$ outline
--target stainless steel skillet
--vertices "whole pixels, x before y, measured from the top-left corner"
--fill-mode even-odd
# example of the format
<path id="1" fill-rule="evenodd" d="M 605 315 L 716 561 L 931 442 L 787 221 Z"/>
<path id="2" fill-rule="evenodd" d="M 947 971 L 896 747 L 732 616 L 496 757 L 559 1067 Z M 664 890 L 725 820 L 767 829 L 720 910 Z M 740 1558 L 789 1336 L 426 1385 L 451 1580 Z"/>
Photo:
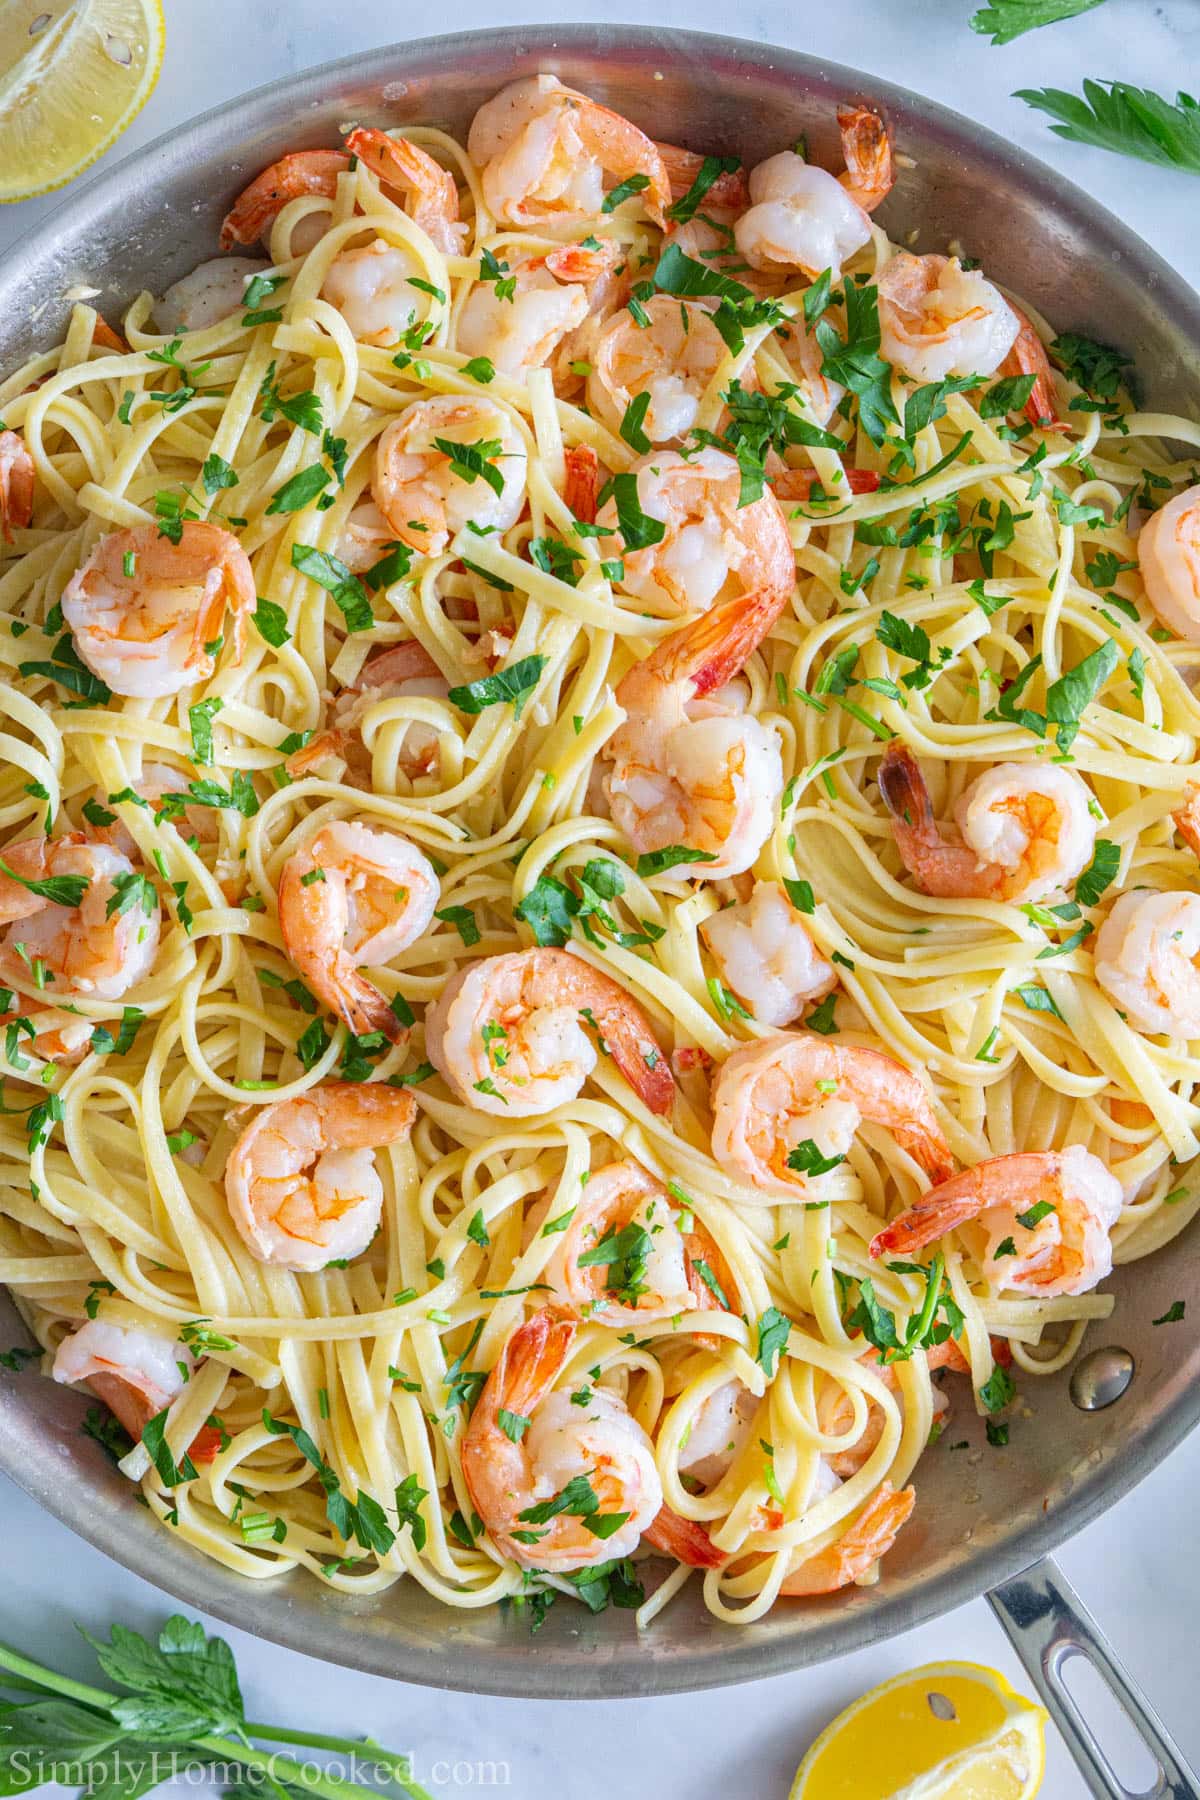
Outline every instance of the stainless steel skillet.
<path id="1" fill-rule="evenodd" d="M 1089 1347 L 1120 1346 L 1137 1369 L 1126 1393 L 1107 1410 L 1081 1410 L 1065 1375 L 1027 1386 L 1032 1416 L 1015 1420 L 1008 1450 L 992 1450 L 960 1401 L 950 1430 L 920 1465 L 918 1506 L 877 1587 L 784 1607 L 744 1632 L 718 1626 L 687 1591 L 638 1639 L 627 1616 L 556 1607 L 537 1636 L 504 1615 L 447 1611 L 407 1582 L 370 1607 L 339 1599 L 302 1574 L 269 1585 L 249 1583 L 209 1563 L 157 1526 L 78 1427 L 83 1403 L 33 1376 L 0 1374 L 0 1468 L 87 1540 L 179 1598 L 296 1649 L 380 1674 L 478 1692 L 573 1697 L 674 1692 L 754 1679 L 877 1642 L 987 1591 L 1069 1736 L 1071 1703 L 1057 1675 L 1061 1657 L 1077 1644 L 1102 1658 L 1069 1590 L 1043 1557 L 1128 1490 L 1191 1429 L 1200 1413 L 1200 1348 L 1188 1327 L 1156 1331 L 1150 1324 L 1179 1296 L 1200 1316 L 1194 1235 L 1116 1275 L 1114 1319 L 1093 1331 Z M 1029 296 L 1057 325 L 1115 341 L 1135 357 L 1148 403 L 1200 414 L 1200 301 L 1149 248 L 1081 192 L 970 121 L 876 78 L 783 50 L 684 31 L 599 26 L 517 28 L 434 39 L 362 55 L 275 84 L 186 125 L 87 184 L 0 265 L 0 368 L 55 340 L 66 318 L 69 289 L 94 285 L 110 318 L 142 285 L 158 289 L 214 252 L 218 223 L 233 193 L 283 150 L 336 142 L 343 121 L 435 122 L 463 135 L 477 104 L 517 74 L 548 68 L 628 114 L 658 137 L 755 160 L 806 133 L 814 156 L 835 165 L 834 104 L 862 93 L 885 106 L 908 159 L 880 217 L 896 239 L 933 251 L 957 240 L 1010 287 Z M 1163 1796 L 1200 1794 L 1168 1741 L 1156 1736 Z M 17 1342 L 20 1329 L 7 1301 L 0 1302 L 0 1342 Z M 1091 1763 L 1095 1793 L 1119 1797 L 1124 1791 Z M 966 1437 L 972 1449 L 952 1455 L 945 1444 Z M 1091 1757 L 1082 1725 L 1074 1747 Z"/>

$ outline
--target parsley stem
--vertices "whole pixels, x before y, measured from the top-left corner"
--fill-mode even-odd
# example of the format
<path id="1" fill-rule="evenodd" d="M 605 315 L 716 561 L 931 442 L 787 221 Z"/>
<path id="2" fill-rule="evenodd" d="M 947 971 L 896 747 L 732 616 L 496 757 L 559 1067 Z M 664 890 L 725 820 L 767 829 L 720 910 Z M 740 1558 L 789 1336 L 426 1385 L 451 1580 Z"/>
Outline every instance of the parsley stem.
<path id="1" fill-rule="evenodd" d="M 914 1346 L 923 1344 L 933 1322 L 941 1294 L 944 1265 L 944 1254 L 939 1250 L 932 1259 L 929 1268 L 923 1306 L 915 1323 L 906 1334 L 906 1344 Z"/>
<path id="2" fill-rule="evenodd" d="M 238 1762 L 248 1767 L 261 1770 L 272 1780 L 290 1784 L 324 1800 L 361 1800 L 373 1791 L 353 1782 L 328 1774 L 313 1775 L 309 1766 L 273 1751 L 261 1751 L 232 1739 L 215 1736 L 201 1736 L 189 1740 L 189 1746 L 206 1752 L 222 1760 Z M 362 1755 L 364 1761 L 387 1761 L 393 1768 L 392 1779 L 415 1800 L 433 1800 L 427 1791 L 407 1776 L 408 1761 L 358 1740 L 327 1738 L 318 1746 L 343 1750 Z M 307 1741 L 287 1734 L 273 1732 L 266 1734 L 292 1742 Z M 262 1727 L 247 1724 L 246 1731 L 264 1736 Z"/>
<path id="3" fill-rule="evenodd" d="M 15 1676 L 34 1685 L 38 1691 L 51 1691 L 80 1702 L 107 1711 L 117 1699 L 116 1694 L 75 1681 L 46 1669 L 0 1642 L 0 1669 L 7 1669 Z M 15 1685 L 0 1678 L 0 1685 L 7 1686 Z"/>
<path id="4" fill-rule="evenodd" d="M 382 1765 L 386 1764 L 398 1771 L 397 1779 L 405 1780 L 403 1772 L 408 1766 L 408 1759 L 405 1755 L 385 1749 L 363 1739 L 351 1739 L 325 1734 L 291 1730 L 248 1721 L 244 1727 L 247 1736 L 262 1738 L 270 1741 L 311 1748 L 325 1749 L 334 1752 L 354 1752 Z M 414 1789 L 417 1794 L 422 1790 Z"/>

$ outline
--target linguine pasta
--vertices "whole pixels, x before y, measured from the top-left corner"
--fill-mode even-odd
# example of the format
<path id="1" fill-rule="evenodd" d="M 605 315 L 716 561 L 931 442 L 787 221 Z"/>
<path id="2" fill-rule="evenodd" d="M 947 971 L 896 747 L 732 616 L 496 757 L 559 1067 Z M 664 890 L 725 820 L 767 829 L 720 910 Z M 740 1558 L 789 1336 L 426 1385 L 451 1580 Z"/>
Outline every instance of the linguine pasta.
<path id="1" fill-rule="evenodd" d="M 501 1554 L 463 1474 L 463 1443 L 485 1376 L 516 1329 L 554 1294 L 551 1266 L 591 1172 L 625 1159 L 654 1175 L 719 1256 L 693 1309 L 637 1324 L 582 1308 L 560 1387 L 612 1393 L 651 1438 L 664 1504 L 720 1553 L 702 1576 L 706 1606 L 734 1623 L 761 1617 L 795 1569 L 837 1546 L 881 1492 L 906 1488 L 941 1416 L 934 1349 L 956 1344 L 983 1411 L 1068 1361 L 1112 1301 L 1101 1287 L 1046 1297 L 988 1279 L 980 1225 L 967 1222 L 918 1260 L 871 1257 L 871 1238 L 930 1185 L 892 1131 L 867 1122 L 830 1166 L 764 1193 L 713 1156 L 710 1076 L 738 1047 L 778 1035 L 726 981 L 701 928 L 756 882 L 779 882 L 837 984 L 792 1024 L 836 1047 L 875 1046 L 920 1075 L 956 1163 L 1083 1146 L 1112 1170 L 1125 1201 L 1110 1237 L 1118 1265 L 1167 1245 L 1197 1209 L 1178 1172 L 1198 1153 L 1195 1043 L 1137 1028 L 1096 980 L 1095 932 L 1119 894 L 1193 889 L 1196 859 L 1171 822 L 1199 773 L 1191 646 L 1158 628 L 1137 573 L 1137 521 L 1189 481 L 1195 424 L 1133 409 L 1093 346 L 1058 340 L 1058 425 L 1038 430 L 986 380 L 918 383 L 883 365 L 892 418 L 872 432 L 862 385 L 824 414 L 788 349 L 818 315 L 809 276 L 697 254 L 687 266 L 728 271 L 719 357 L 682 439 L 736 453 L 740 395 L 761 394 L 799 424 L 757 468 L 811 470 L 811 493 L 780 501 L 795 560 L 795 590 L 743 669 L 744 708 L 778 743 L 785 786 L 750 872 L 707 881 L 698 862 L 637 853 L 604 796 L 622 676 L 697 610 L 630 592 L 619 553 L 569 506 L 571 458 L 590 449 L 609 478 L 640 465 L 639 417 L 605 425 L 587 397 L 594 335 L 514 375 L 458 342 L 465 308 L 490 280 L 498 316 L 505 272 L 569 243 L 617 247 L 621 306 L 684 293 L 638 191 L 552 230 L 505 222 L 465 146 L 431 128 L 407 135 L 454 176 L 465 232 L 445 251 L 363 159 L 275 211 L 256 288 L 234 310 L 186 334 L 161 329 L 149 293 L 133 301 L 116 342 L 87 305 L 75 305 L 65 338 L 0 384 L 0 414 L 33 458 L 35 514 L 0 550 L 0 837 L 119 830 L 162 918 L 153 966 L 116 1000 L 54 986 L 8 924 L 0 1161 L 0 1273 L 46 1356 L 89 1320 L 180 1341 L 197 1360 L 137 1445 L 91 1414 L 157 1518 L 205 1554 L 255 1580 L 302 1565 L 344 1593 L 378 1593 L 406 1574 L 451 1607 L 590 1586 Z M 432 1068 L 423 1019 L 450 977 L 485 957 L 563 943 L 640 1005 L 677 1079 L 672 1106 L 656 1113 L 603 1053 L 578 1099 L 533 1117 L 481 1110 Z M 376 1149 L 382 1217 L 366 1250 L 306 1274 L 260 1260 L 232 1222 L 223 1179 L 233 1146 L 255 1111 L 338 1081 L 390 1084 L 416 1099 L 411 1136 Z M 228 620 L 208 677 L 161 698 L 111 696 L 81 660 L 62 613 L 63 590 L 106 532 L 221 523 L 249 556 L 257 602 L 240 648 Z M 937 820 L 994 764 L 1067 767 L 1086 782 L 1098 845 L 1086 875 L 1040 901 L 928 894 L 901 861 L 876 774 L 894 739 L 921 759 Z M 344 820 L 400 835 L 428 857 L 439 883 L 435 916 L 416 940 L 367 973 L 407 1031 L 353 1033 L 299 981 L 278 920 L 281 870 L 319 828 Z M 370 507 L 376 445 L 405 407 L 441 395 L 498 408 L 526 455 L 526 504 L 502 530 L 455 524 L 437 555 L 387 528 L 364 560 L 346 548 Z M 414 322 L 372 345 L 323 292 L 339 254 L 381 242 L 408 257 Z M 714 1480 L 690 1474 L 686 1448 L 706 1406 L 737 1381 L 755 1422 Z M 330 728 L 372 654 L 415 640 L 443 678 L 399 692 L 366 688 L 348 728 Z M 826 314 L 842 337 L 896 250 L 878 227 L 832 276 Z M 689 1576 L 686 1561 L 644 1599 L 637 1566 L 617 1558 L 602 1592 L 652 1617 Z M 46 1009 L 82 1023 L 82 1051 L 55 1055 Z M 493 483 L 467 467 L 459 487 L 482 506 Z"/>

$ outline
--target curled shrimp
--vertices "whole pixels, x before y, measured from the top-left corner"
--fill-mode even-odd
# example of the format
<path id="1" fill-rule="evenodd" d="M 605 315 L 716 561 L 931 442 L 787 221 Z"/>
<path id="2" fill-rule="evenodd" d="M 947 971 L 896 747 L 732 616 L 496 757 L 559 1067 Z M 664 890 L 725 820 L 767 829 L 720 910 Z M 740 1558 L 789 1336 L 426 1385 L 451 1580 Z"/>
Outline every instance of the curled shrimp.
<path id="1" fill-rule="evenodd" d="M 243 307 L 246 285 L 258 275 L 266 273 L 272 266 L 264 260 L 239 257 L 220 257 L 202 263 L 164 290 L 153 309 L 156 327 L 166 335 L 206 329 Z"/>
<path id="2" fill-rule="evenodd" d="M 1122 1187 L 1100 1159 L 1077 1144 L 1060 1151 L 1015 1153 L 988 1159 L 932 1188 L 870 1240 L 871 1257 L 909 1257 L 947 1232 L 978 1219 L 989 1235 L 981 1266 L 985 1279 L 995 1287 L 1046 1297 L 1083 1294 L 1093 1288 L 1112 1271 L 1111 1231 L 1124 1207 Z"/>
<path id="3" fill-rule="evenodd" d="M 233 609 L 236 656 L 241 656 L 246 618 L 256 605 L 255 581 L 247 555 L 232 532 L 209 522 L 187 521 L 178 543 L 160 534 L 154 525 L 112 532 L 101 539 L 85 563 L 73 574 L 62 595 L 62 610 L 82 661 L 118 695 L 141 698 L 165 698 L 210 677 L 215 666 L 214 644 L 222 637 L 226 610 Z"/>
<path id="4" fill-rule="evenodd" d="M 399 192 L 403 209 L 444 255 L 461 254 L 467 227 L 459 222 L 458 192 L 453 176 L 417 144 L 374 127 L 352 130 L 345 143 L 350 155 L 359 157 L 384 185 Z"/>
<path id="5" fill-rule="evenodd" d="M 693 1308 L 697 1304 L 690 1290 L 684 1242 L 666 1189 L 638 1164 L 625 1160 L 592 1172 L 546 1271 L 555 1303 L 576 1316 L 622 1325 L 667 1317 Z"/>
<path id="6" fill-rule="evenodd" d="M 1022 763 L 1000 764 L 985 772 L 963 792 L 954 810 L 965 843 L 953 844 L 943 840 L 920 767 L 909 749 L 893 739 L 882 759 L 877 778 L 900 856 L 925 893 L 935 896 L 1037 901 L 1074 880 L 1093 855 L 1097 825 L 1089 809 L 1090 792 L 1081 777 L 1070 769 Z"/>
<path id="7" fill-rule="evenodd" d="M 14 1009 L 0 1014 L 0 1041 L 7 1041 L 10 1029 L 16 1029 L 15 1041 L 19 1055 L 22 1043 L 42 1060 L 75 1062 L 87 1053 L 91 1046 L 93 1021 L 76 1013 L 53 1007 L 36 1007 L 23 998 L 20 1010 Z M 8 1060 L 16 1065 L 10 1052 Z"/>
<path id="8" fill-rule="evenodd" d="M 1200 641 L 1200 483 L 1173 497 L 1144 523 L 1137 537 L 1137 556 L 1147 598 L 1163 624 L 1186 642 Z"/>
<path id="9" fill-rule="evenodd" d="M 0 981 L 20 989 L 32 983 L 40 966 L 42 984 L 50 976 L 56 1000 L 74 993 L 105 1001 L 119 998 L 150 972 L 157 952 L 161 917 L 160 901 L 152 882 L 137 874 L 130 859 L 112 847 L 87 840 L 82 833 L 71 833 L 57 839 L 36 838 L 5 846 L 0 853 L 0 926 L 8 926 L 0 951 Z M 67 904 L 31 891 L 27 883 L 58 882 L 66 900 L 79 893 L 78 904 Z"/>
<path id="10" fill-rule="evenodd" d="M 377 238 L 369 243 L 340 251 L 330 263 L 319 293 L 340 312 L 356 341 L 380 347 L 395 345 L 408 328 L 429 316 L 433 299 L 423 289 L 413 285 L 413 277 L 421 278 L 423 265 L 409 249 Z"/>
<path id="11" fill-rule="evenodd" d="M 453 177 L 419 146 L 371 127 L 352 131 L 344 150 L 316 149 L 289 153 L 265 169 L 238 197 L 223 223 L 218 244 L 224 252 L 237 245 L 250 245 L 262 238 L 282 208 L 296 198 L 313 195 L 331 199 L 336 195 L 339 176 L 351 169 L 351 156 L 358 156 L 384 185 L 400 191 L 402 208 L 446 255 L 460 251 L 464 229 L 458 222 L 458 199 Z"/>
<path id="12" fill-rule="evenodd" d="M 809 1597 L 827 1594 L 863 1580 L 892 1547 L 899 1532 L 910 1516 L 915 1504 L 915 1489 L 911 1486 L 899 1491 L 885 1479 L 843 1535 L 824 1549 L 804 1557 L 784 1579 L 779 1592 L 788 1597 Z"/>
<path id="13" fill-rule="evenodd" d="M 832 1473 L 842 1480 L 848 1479 L 863 1468 L 881 1441 L 887 1418 L 884 1409 L 865 1388 L 862 1395 L 867 1404 L 866 1421 L 858 1438 L 847 1449 L 827 1455 L 825 1459 Z M 817 1416 L 819 1429 L 828 1436 L 844 1437 L 852 1430 L 854 1421 L 854 1405 L 850 1390 L 837 1381 L 826 1380 L 818 1397 Z M 943 1368 L 962 1373 L 970 1373 L 970 1365 L 952 1337 L 924 1351 L 929 1374 Z M 880 1352 L 873 1348 L 863 1354 L 862 1360 L 876 1366 L 874 1371 L 893 1396 L 902 1414 L 904 1401 L 894 1364 L 880 1363 Z M 948 1409 L 948 1401 L 939 1386 L 933 1386 L 935 1419 Z"/>
<path id="14" fill-rule="evenodd" d="M 663 294 L 647 300 L 641 309 L 648 322 L 642 325 L 626 310 L 619 311 L 602 329 L 593 348 L 586 392 L 589 410 L 613 431 L 618 431 L 635 397 L 647 393 L 650 399 L 640 425 L 650 444 L 679 443 L 695 426 L 701 400 L 728 351 L 706 305 Z"/>
<path id="15" fill-rule="evenodd" d="M 720 971 L 721 978 L 761 1024 L 783 1028 L 799 1017 L 807 1002 L 823 998 L 837 986 L 837 971 L 819 952 L 801 916 L 779 883 L 756 881 L 750 898 L 717 912 L 700 926 L 701 934 Z"/>
<path id="16" fill-rule="evenodd" d="M 597 1049 L 588 1031 L 594 1031 L 602 1048 L 651 1112 L 670 1114 L 675 1089 L 668 1062 L 642 1009 L 616 981 L 565 949 L 537 948 L 482 959 L 456 972 L 425 1016 L 427 1053 L 456 1096 L 474 1109 L 496 1115 L 520 1118 L 547 1112 L 575 1098 L 597 1063 Z"/>
<path id="17" fill-rule="evenodd" d="M 1096 981 L 1136 1030 L 1192 1041 L 1200 1037 L 1200 895 L 1190 891 L 1158 892 L 1137 889 L 1120 895 L 1097 933 L 1094 949 Z"/>
<path id="18" fill-rule="evenodd" d="M 568 1362 L 576 1327 L 545 1309 L 511 1332 L 487 1381 L 462 1439 L 462 1470 L 472 1504 L 500 1552 L 525 1567 L 565 1573 L 629 1555 L 662 1508 L 662 1490 L 650 1439 L 614 1393 L 593 1385 L 587 1405 L 574 1405 L 568 1392 L 554 1385 Z M 589 1512 L 546 1509 L 572 1482 L 587 1481 L 596 1504 Z M 601 1536 L 589 1529 L 589 1520 L 614 1514 L 627 1515 L 614 1531 Z M 512 1419 L 524 1421 L 514 1442 Z"/>
<path id="19" fill-rule="evenodd" d="M 707 446 L 688 457 L 676 451 L 651 452 L 632 466 L 642 515 L 660 521 L 664 530 L 656 543 L 625 551 L 615 497 L 604 502 L 596 521 L 614 541 L 623 563 L 620 585 L 659 612 L 669 615 L 704 610 L 718 601 L 753 591 L 766 603 L 782 609 L 795 587 L 795 556 L 782 509 L 770 490 L 746 505 L 739 505 L 741 476 L 735 457 Z"/>
<path id="20" fill-rule="evenodd" d="M 965 270 L 956 258 L 901 252 L 882 271 L 877 280 L 881 356 L 914 380 L 931 383 L 949 376 L 989 375 L 997 371 L 1015 347 L 1021 328 L 1017 314 L 991 282 L 975 270 Z"/>
<path id="21" fill-rule="evenodd" d="M 389 699 L 412 697 L 446 698 L 450 685 L 420 642 L 412 640 L 391 646 L 367 660 L 356 682 L 337 696 L 328 728 L 289 756 L 285 767 L 294 780 L 304 776 L 333 754 L 347 761 L 347 778 L 352 785 L 370 788 L 371 758 L 362 740 L 362 728 L 370 708 Z M 425 722 L 414 721 L 406 727 L 397 755 L 401 767 L 411 780 L 430 773 L 437 765 L 438 733 Z"/>
<path id="22" fill-rule="evenodd" d="M 838 108 L 838 121 L 847 171 L 839 179 L 792 151 L 782 151 L 756 166 L 749 176 L 750 208 L 735 222 L 734 231 L 739 250 L 754 269 L 799 269 L 814 277 L 828 267 L 836 278 L 845 262 L 871 239 L 870 211 L 884 200 L 894 180 L 890 138 L 881 116 L 864 106 Z"/>
<path id="23" fill-rule="evenodd" d="M 32 456 L 18 432 L 3 429 L 0 433 L 0 533 L 7 542 L 11 542 L 13 530 L 27 527 L 31 522 L 34 490 L 34 466 Z"/>
<path id="24" fill-rule="evenodd" d="M 294 199 L 309 195 L 333 198 L 336 193 L 338 177 L 350 168 L 350 158 L 344 150 L 315 149 L 289 153 L 266 168 L 239 195 L 223 221 L 219 237 L 219 248 L 226 252 L 236 245 L 252 245 L 261 239 L 284 206 Z"/>
<path id="25" fill-rule="evenodd" d="M 923 1079 L 895 1059 L 871 1047 L 835 1045 L 814 1033 L 792 1033 L 754 1042 L 735 1051 L 720 1068 L 712 1089 L 714 1158 L 732 1174 L 764 1192 L 781 1195 L 809 1189 L 802 1163 L 789 1161 L 802 1143 L 812 1145 L 822 1157 L 843 1160 L 863 1122 L 884 1127 L 934 1182 L 948 1178 L 955 1164 Z"/>
<path id="26" fill-rule="evenodd" d="M 589 315 L 591 290 L 611 273 L 620 253 L 617 244 L 565 245 L 544 255 L 526 257 L 512 265 L 507 278 L 516 284 L 509 298 L 502 297 L 496 280 L 475 283 L 459 316 L 455 348 L 469 357 L 486 356 L 500 373 L 516 378 L 547 363 L 569 333 L 577 331 Z"/>
<path id="27" fill-rule="evenodd" d="M 417 1111 L 410 1093 L 383 1084 L 327 1082 L 294 1099 L 275 1102 L 256 1111 L 230 1151 L 225 1170 L 225 1192 L 233 1224 L 257 1261 L 296 1272 L 315 1272 L 331 1261 L 355 1257 L 369 1245 L 382 1218 L 383 1190 L 373 1154 L 376 1149 L 407 1141 Z"/>
<path id="28" fill-rule="evenodd" d="M 592 1172 L 546 1272 L 557 1306 L 578 1316 L 611 1325 L 645 1322 L 717 1305 L 728 1311 L 735 1291 L 730 1272 L 709 1234 L 692 1219 L 684 1232 L 680 1212 L 659 1182 L 635 1162 L 621 1161 Z"/>
<path id="29" fill-rule="evenodd" d="M 316 995 L 359 1036 L 378 1031 L 397 1042 L 404 1029 L 388 1002 L 359 971 L 359 964 L 383 965 L 418 939 L 431 924 L 441 888 L 429 859 L 405 838 L 352 821 L 336 821 L 326 825 L 285 862 L 278 887 L 279 923 L 286 953 Z"/>
<path id="30" fill-rule="evenodd" d="M 605 782 L 613 819 L 640 854 L 680 845 L 706 853 L 705 878 L 739 873 L 750 867 L 773 829 L 784 779 L 777 735 L 743 710 L 746 699 L 732 681 L 774 623 L 784 602 L 778 591 L 744 594 L 712 610 L 662 640 L 645 660 L 635 665 L 620 682 L 616 695 L 627 716 L 602 752 L 614 765 Z"/>
<path id="31" fill-rule="evenodd" d="M 150 1420 L 165 1410 L 179 1394 L 198 1365 L 188 1346 L 160 1333 L 137 1327 L 124 1327 L 98 1319 L 88 1321 L 66 1336 L 58 1345 L 51 1372 L 54 1381 L 68 1385 L 85 1383 L 115 1416 L 136 1443 Z M 194 1461 L 210 1461 L 215 1453 L 219 1439 L 205 1426 L 187 1450 Z"/>
<path id="32" fill-rule="evenodd" d="M 441 555 L 451 536 L 470 522 L 481 529 L 507 530 L 518 518 L 525 502 L 527 457 L 523 440 L 507 411 L 492 401 L 441 396 L 408 405 L 385 430 L 378 442 L 372 488 L 374 499 L 398 540 L 428 555 Z M 457 446 L 470 446 L 458 459 Z"/>
<path id="33" fill-rule="evenodd" d="M 671 195 L 669 176 L 655 144 L 632 123 L 548 74 L 537 74 L 511 83 L 478 110 L 469 129 L 467 148 L 472 161 L 479 167 L 487 207 L 498 220 L 519 227 L 571 226 L 600 213 L 605 193 L 604 176 L 612 176 L 614 186 L 641 175 L 646 179 L 638 197 L 650 218 L 662 227 Z"/>

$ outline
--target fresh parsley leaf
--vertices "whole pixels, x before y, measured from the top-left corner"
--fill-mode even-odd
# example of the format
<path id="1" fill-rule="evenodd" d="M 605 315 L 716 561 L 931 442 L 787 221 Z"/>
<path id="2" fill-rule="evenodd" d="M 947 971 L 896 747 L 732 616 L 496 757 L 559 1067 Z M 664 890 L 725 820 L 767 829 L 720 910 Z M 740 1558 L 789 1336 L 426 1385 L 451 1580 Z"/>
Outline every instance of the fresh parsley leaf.
<path id="1" fill-rule="evenodd" d="M 1017 90 L 1015 96 L 1059 121 L 1051 129 L 1061 137 L 1160 165 L 1200 173 L 1200 104 L 1188 94 L 1179 91 L 1174 104 L 1153 91 L 1115 80 L 1105 83 L 1086 78 L 1081 97 L 1056 88 Z"/>
<path id="2" fill-rule="evenodd" d="M 1114 842 L 1097 838 L 1091 863 L 1077 878 L 1075 886 L 1075 897 L 1080 906 L 1094 906 L 1116 877 L 1120 862 L 1120 849 Z"/>
<path id="3" fill-rule="evenodd" d="M 769 1381 L 774 1378 L 780 1354 L 785 1350 L 788 1342 L 792 1321 L 775 1307 L 770 1305 L 760 1316 L 757 1322 L 755 1359 L 761 1365 Z"/>
<path id="4" fill-rule="evenodd" d="M 280 604 L 258 596 L 252 620 L 261 637 L 271 646 L 278 648 L 288 641 L 291 635 L 288 628 L 286 611 Z"/>
<path id="5" fill-rule="evenodd" d="M 674 844 L 657 851 L 640 854 L 637 860 L 636 872 L 639 877 L 646 878 L 662 873 L 681 864 L 703 863 L 717 860 L 713 854 Z"/>
<path id="6" fill-rule="evenodd" d="M 1003 46 L 1029 31 L 1077 16 L 1102 4 L 1104 0 L 992 0 L 971 17 L 970 23 L 973 31 L 991 35 L 992 46 Z"/>
<path id="7" fill-rule="evenodd" d="M 448 697 L 452 704 L 468 714 L 477 714 L 494 704 L 511 702 L 514 708 L 514 717 L 519 718 L 527 697 L 536 686 L 549 659 L 545 655 L 535 654 L 520 659 L 509 667 L 465 685 L 451 688 Z"/>
<path id="8" fill-rule="evenodd" d="M 370 599 L 356 576 L 337 558 L 307 545 L 293 544 L 291 551 L 291 565 L 328 592 L 343 615 L 348 633 L 369 630 L 375 621 Z"/>

